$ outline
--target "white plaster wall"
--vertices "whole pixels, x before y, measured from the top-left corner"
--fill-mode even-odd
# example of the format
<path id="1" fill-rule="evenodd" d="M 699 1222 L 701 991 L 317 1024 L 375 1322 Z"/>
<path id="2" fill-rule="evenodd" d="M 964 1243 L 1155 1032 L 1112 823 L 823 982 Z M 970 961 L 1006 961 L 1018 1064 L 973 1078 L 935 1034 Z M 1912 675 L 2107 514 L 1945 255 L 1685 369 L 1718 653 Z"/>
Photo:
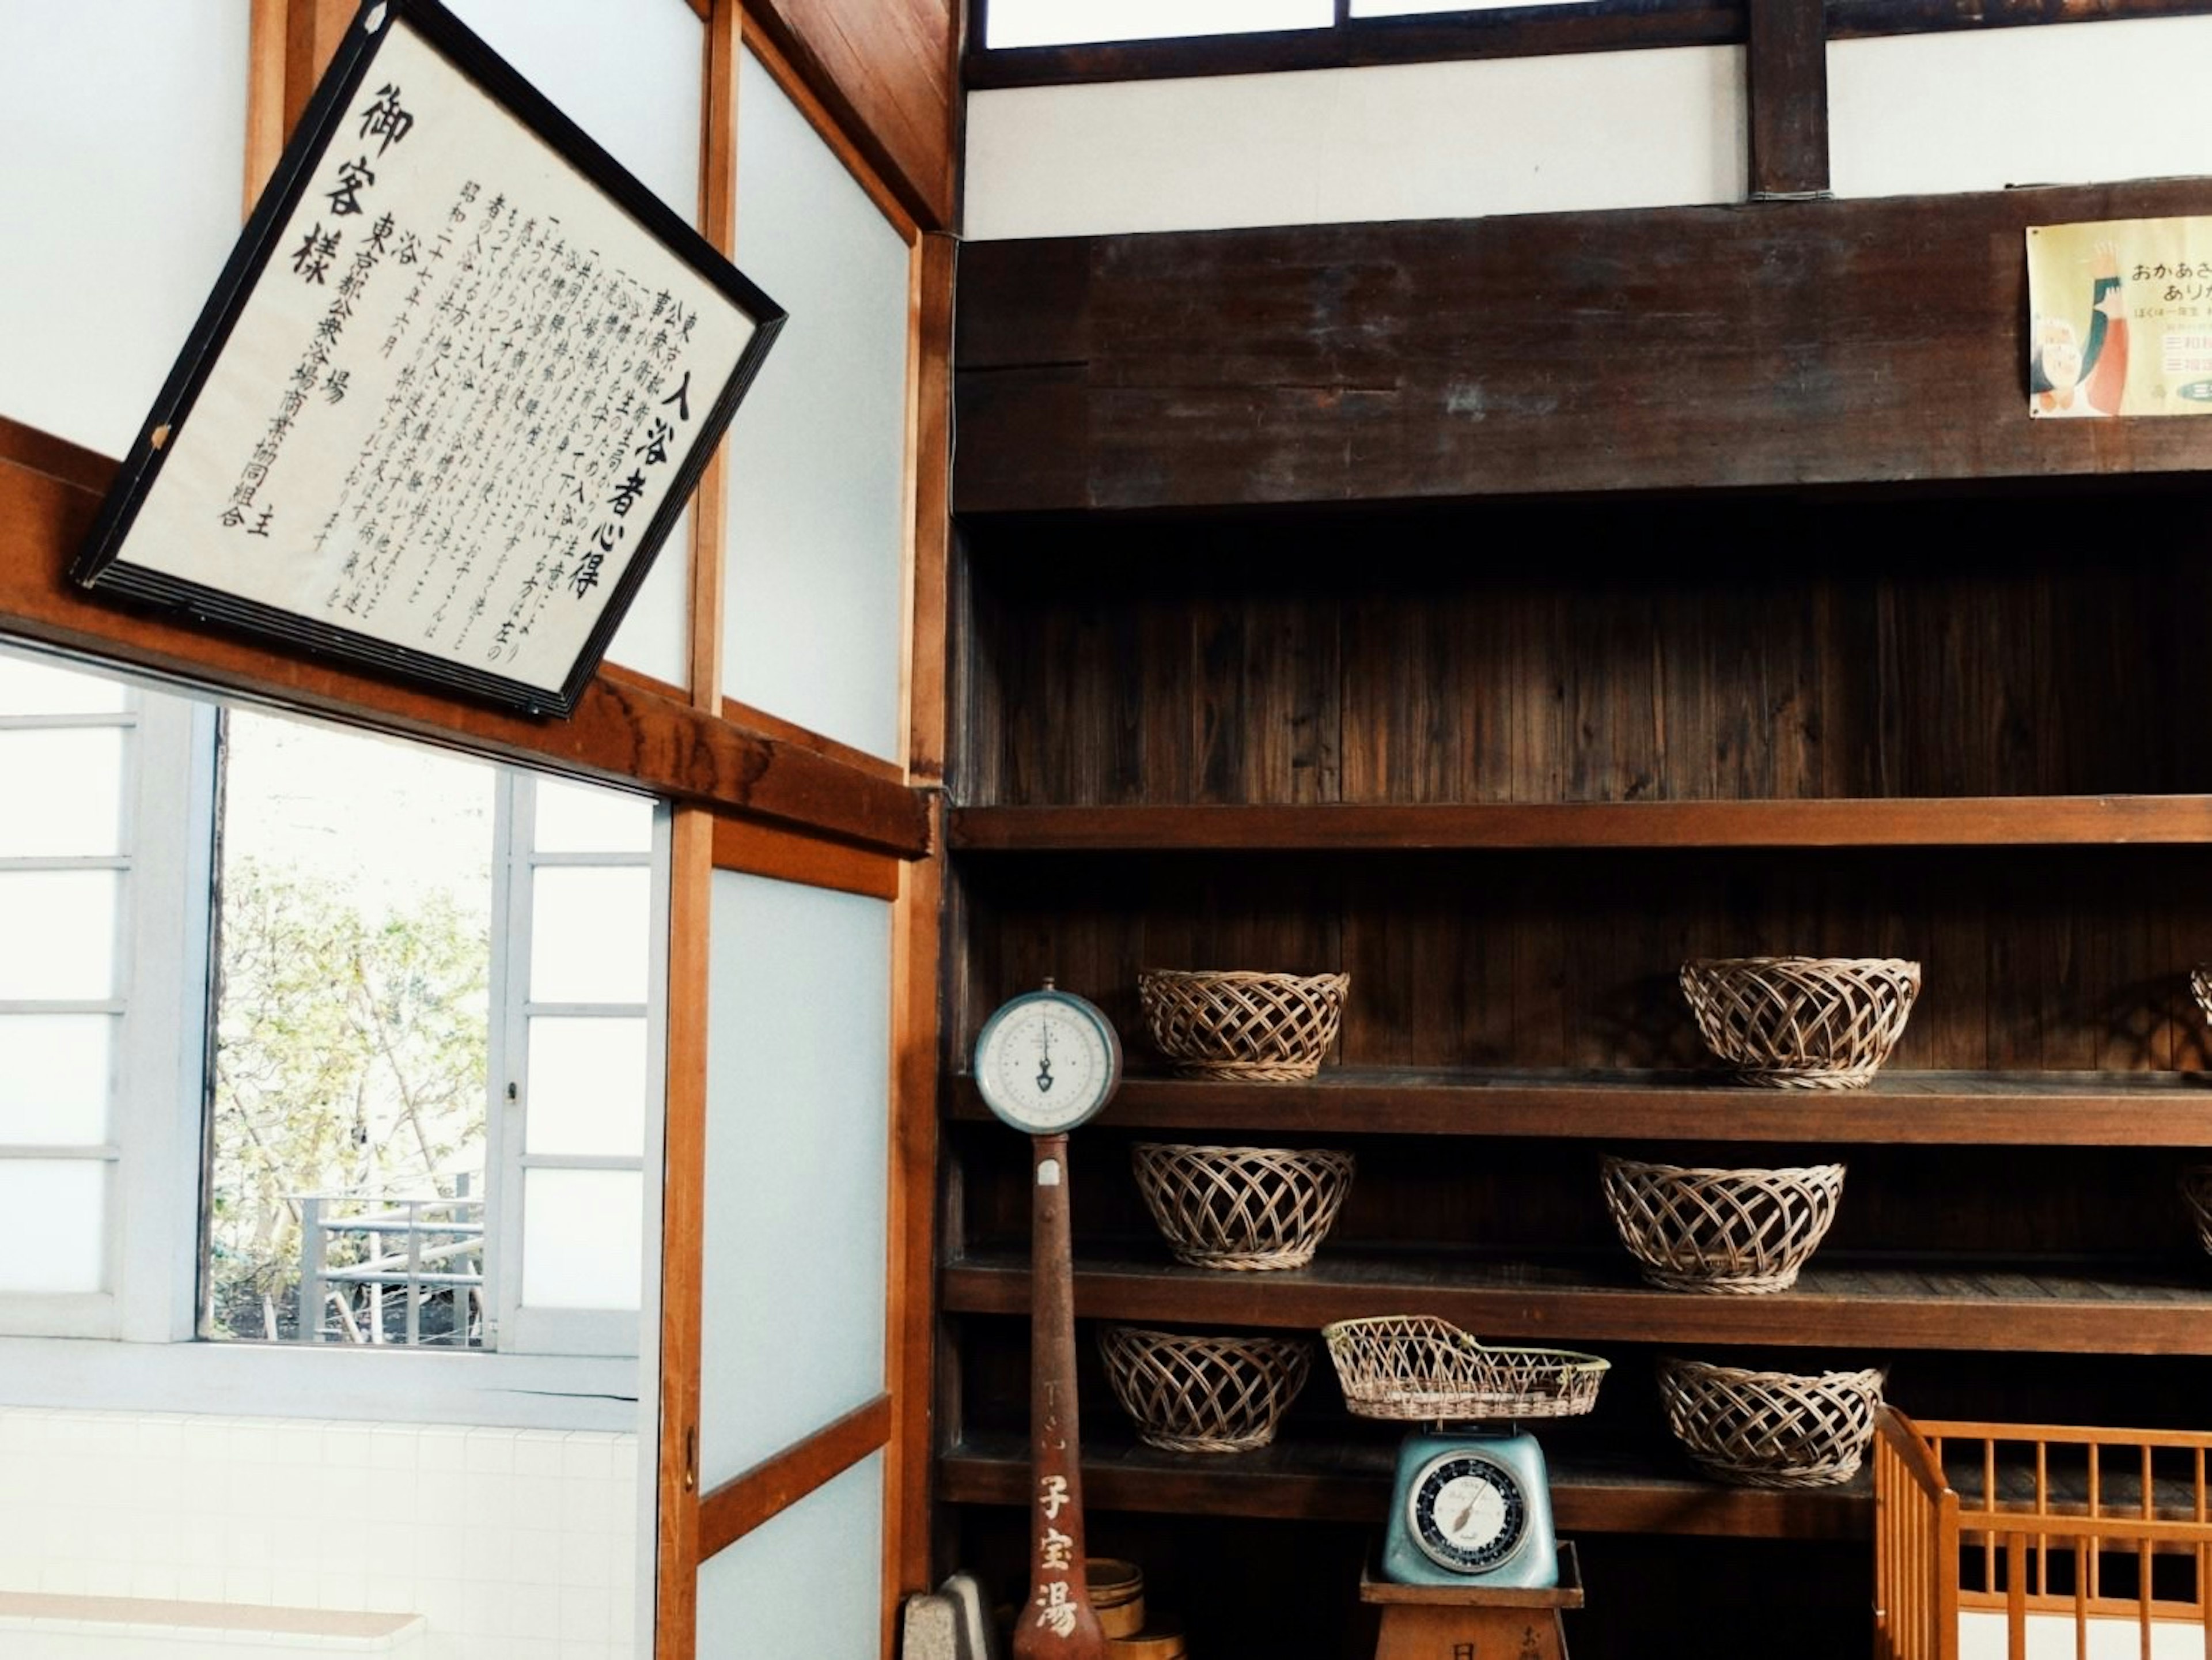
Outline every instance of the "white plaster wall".
<path id="1" fill-rule="evenodd" d="M 629 1435 L 246 1418 L 0 1408 L 0 1590 L 422 1614 L 429 1623 L 422 1660 L 627 1660 L 636 1651 L 631 1614 L 637 1570 L 636 1437 Z"/>
<path id="2" fill-rule="evenodd" d="M 976 93 L 969 100 L 966 234 L 977 240 L 1735 203 L 1747 194 L 1742 54 L 1735 49 L 1690 48 Z M 2184 90 L 2212 67 L 2212 16 L 1926 34 L 1832 44 L 1829 58 L 1833 188 L 1839 196 L 1893 195 L 2212 173 L 2212 127 Z"/>
<path id="3" fill-rule="evenodd" d="M 2195 90 L 2212 67 L 2212 16 L 2003 28 L 1833 43 L 1829 53 L 1832 185 L 1838 196 L 1870 196 L 1994 190 L 2021 185 L 2086 183 L 2212 173 L 2212 125 Z"/>
<path id="4" fill-rule="evenodd" d="M 975 240 L 1671 205 L 1739 200 L 1747 178 L 1743 54 L 1739 48 L 1692 48 L 979 92 L 969 102 L 965 234 Z"/>

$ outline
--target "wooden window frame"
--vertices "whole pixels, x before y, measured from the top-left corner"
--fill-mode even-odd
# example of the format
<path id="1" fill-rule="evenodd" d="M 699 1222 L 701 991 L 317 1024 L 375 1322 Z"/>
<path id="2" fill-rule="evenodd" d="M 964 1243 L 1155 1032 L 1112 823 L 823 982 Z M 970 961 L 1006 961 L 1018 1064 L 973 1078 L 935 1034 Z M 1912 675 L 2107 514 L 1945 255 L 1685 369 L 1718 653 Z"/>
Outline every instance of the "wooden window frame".
<path id="1" fill-rule="evenodd" d="M 1121 81 L 1182 78 L 1416 63 L 1698 46 L 1743 45 L 1751 40 L 1748 0 L 1592 0 L 1582 4 L 1507 7 L 1477 13 L 1418 15 L 1401 18 L 1352 18 L 1347 0 L 1338 0 L 1336 21 L 1330 27 L 1229 35 L 1005 48 L 987 47 L 988 0 L 972 0 L 969 39 L 962 63 L 962 84 L 967 91 Z M 2025 0 L 1828 0 L 1826 38 L 1842 40 L 1972 29 L 2212 14 L 2212 0 L 2111 0 L 2094 10 L 2071 7 L 2058 15 Z"/>

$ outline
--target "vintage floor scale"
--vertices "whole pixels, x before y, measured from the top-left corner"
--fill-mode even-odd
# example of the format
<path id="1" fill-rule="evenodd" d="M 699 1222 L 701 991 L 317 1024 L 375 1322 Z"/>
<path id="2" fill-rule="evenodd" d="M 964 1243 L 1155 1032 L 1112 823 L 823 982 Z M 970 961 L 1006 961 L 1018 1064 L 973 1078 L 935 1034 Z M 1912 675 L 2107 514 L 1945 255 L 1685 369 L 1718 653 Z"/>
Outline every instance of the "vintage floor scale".
<path id="1" fill-rule="evenodd" d="M 1607 1361 L 1566 1350 L 1487 1347 L 1446 1322 L 1424 1315 L 1339 1322 L 1324 1333 L 1350 1410 L 1358 1415 L 1417 1425 L 1401 1446 L 1377 1572 L 1364 1577 L 1361 1597 L 1382 1609 L 1377 1660 L 1566 1660 L 1560 1610 L 1583 1603 L 1572 1549 L 1556 1538 L 1545 1459 L 1535 1438 L 1517 1427 L 1522 1421 L 1583 1414 L 1593 1408 Z"/>

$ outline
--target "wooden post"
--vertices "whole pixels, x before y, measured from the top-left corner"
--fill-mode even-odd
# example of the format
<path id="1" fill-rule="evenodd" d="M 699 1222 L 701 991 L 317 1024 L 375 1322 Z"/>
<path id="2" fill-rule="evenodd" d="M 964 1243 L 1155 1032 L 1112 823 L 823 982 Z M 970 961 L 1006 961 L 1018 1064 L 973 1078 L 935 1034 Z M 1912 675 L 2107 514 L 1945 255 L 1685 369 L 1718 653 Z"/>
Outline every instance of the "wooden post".
<path id="1" fill-rule="evenodd" d="M 1031 1577 L 1030 1596 L 1017 1619 L 1013 1660 L 1106 1660 L 1105 1636 L 1089 1599 L 1085 1572 L 1073 1323 L 1073 1262 L 1067 1198 L 1067 1134 L 1033 1138 Z"/>
<path id="2" fill-rule="evenodd" d="M 1824 0 L 1750 0 L 1748 69 L 1751 193 L 1754 199 L 1826 195 L 1831 185 Z"/>

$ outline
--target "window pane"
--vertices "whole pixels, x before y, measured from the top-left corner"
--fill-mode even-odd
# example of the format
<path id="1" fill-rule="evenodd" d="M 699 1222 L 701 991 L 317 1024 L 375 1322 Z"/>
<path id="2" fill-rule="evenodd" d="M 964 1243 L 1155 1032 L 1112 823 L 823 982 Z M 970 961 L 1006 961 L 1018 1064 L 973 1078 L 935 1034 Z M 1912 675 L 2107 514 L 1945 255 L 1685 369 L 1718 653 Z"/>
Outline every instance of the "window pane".
<path id="1" fill-rule="evenodd" d="M 528 1170 L 524 1176 L 523 1304 L 534 1309 L 635 1310 L 640 1308 L 642 1271 L 643 1179 L 640 1172 Z"/>
<path id="2" fill-rule="evenodd" d="M 526 1152 L 534 1154 L 642 1156 L 648 1037 L 644 1019 L 538 1018 L 530 1022 L 527 1090 L 525 1097 Z"/>
<path id="3" fill-rule="evenodd" d="M 12 943 L 0 952 L 0 1000 L 100 1000 L 113 996 L 118 872 L 98 871 L 0 873 L 0 939 Z"/>
<path id="4" fill-rule="evenodd" d="M 1328 27 L 1334 21 L 1334 0 L 991 0 L 987 46 L 992 48 L 1165 38 L 1284 29 Z"/>
<path id="5" fill-rule="evenodd" d="M 122 762 L 125 733 L 119 728 L 0 731 L 0 856 L 111 855 L 121 850 Z"/>
<path id="6" fill-rule="evenodd" d="M 0 652 L 0 716 L 98 714 L 118 712 L 125 708 L 127 691 L 123 683 L 101 676 L 61 668 L 35 657 Z"/>
<path id="7" fill-rule="evenodd" d="M 715 872 L 713 883 L 701 1425 L 702 1477 L 710 1487 L 818 1429 L 883 1389 L 886 1271 L 891 906 L 878 900 L 734 873 Z"/>
<path id="8" fill-rule="evenodd" d="M 534 872 L 532 926 L 530 998 L 538 1002 L 643 1003 L 647 988 L 650 872 L 641 867 L 609 869 L 557 867 Z"/>
<path id="9" fill-rule="evenodd" d="M 702 1656 L 806 1657 L 806 1660 L 873 1660 L 880 1647 L 878 1578 L 883 1510 L 883 1455 L 878 1451 L 706 1561 L 698 1571 L 696 1653 Z"/>
<path id="10" fill-rule="evenodd" d="M 728 520 L 722 548 L 729 594 L 724 614 L 724 691 L 738 700 L 880 757 L 899 756 L 908 519 L 905 433 L 910 258 L 907 245 L 760 62 L 748 51 L 740 58 L 738 264 L 792 313 L 732 429 Z"/>
<path id="11" fill-rule="evenodd" d="M 0 1160 L 0 1292 L 61 1294 L 98 1292 L 104 1287 L 106 1187 L 109 1166 L 100 1160 Z"/>
<path id="12" fill-rule="evenodd" d="M 653 804 L 650 800 L 619 791 L 540 777 L 536 783 L 535 849 L 544 853 L 646 853 L 652 848 Z"/>
<path id="13" fill-rule="evenodd" d="M 112 1083 L 112 1055 L 116 1016 L 0 1014 L 0 1145 L 59 1146 L 97 1145 L 107 1140 Z"/>

